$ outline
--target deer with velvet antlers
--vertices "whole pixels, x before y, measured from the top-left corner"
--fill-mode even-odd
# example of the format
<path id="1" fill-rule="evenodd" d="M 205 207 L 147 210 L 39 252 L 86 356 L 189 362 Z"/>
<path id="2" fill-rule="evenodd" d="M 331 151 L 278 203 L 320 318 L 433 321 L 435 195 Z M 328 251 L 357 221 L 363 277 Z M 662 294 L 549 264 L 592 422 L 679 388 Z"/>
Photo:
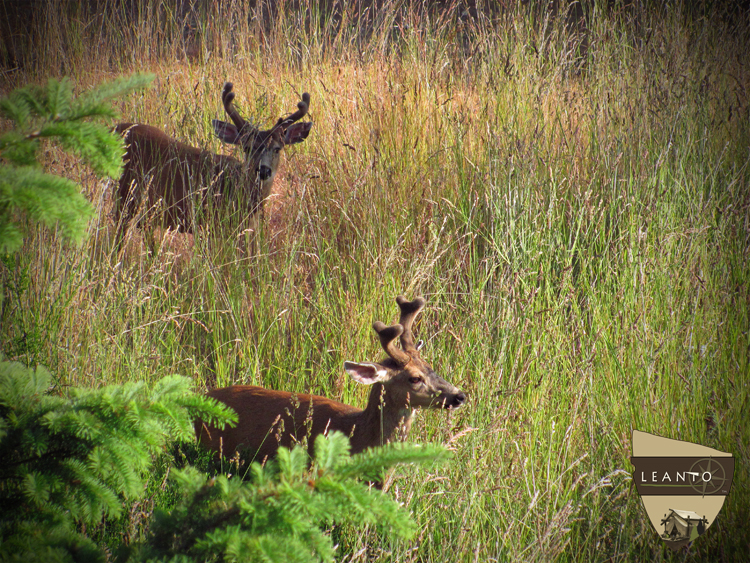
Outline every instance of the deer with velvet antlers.
<path id="1" fill-rule="evenodd" d="M 387 355 L 382 361 L 365 363 L 345 362 L 344 369 L 355 381 L 372 386 L 365 410 L 320 396 L 271 390 L 255 386 L 239 385 L 213 390 L 208 395 L 234 409 L 239 417 L 237 426 L 220 430 L 199 421 L 195 425 L 198 441 L 213 452 L 231 456 L 236 452 L 244 452 L 243 459 L 261 461 L 274 456 L 279 446 L 290 447 L 306 438 L 311 456 L 315 437 L 319 434 L 338 430 L 350 437 L 352 454 L 381 445 L 409 434 L 414 408 L 456 409 L 466 401 L 466 395 L 437 374 L 420 356 L 421 341 L 415 344 L 412 332 L 413 321 L 425 305 L 423 297 L 408 301 L 400 295 L 397 299 L 401 314 L 399 323 L 389 326 L 377 321 L 373 326 Z M 400 336 L 401 348 L 395 345 Z"/>
<path id="2" fill-rule="evenodd" d="M 149 210 L 158 212 L 163 226 L 179 231 L 192 232 L 194 223 L 203 224 L 208 217 L 215 215 L 210 210 L 219 211 L 219 217 L 225 218 L 228 213 L 238 217 L 240 224 L 252 230 L 257 226 L 257 216 L 270 193 L 279 164 L 281 150 L 288 145 L 303 142 L 310 133 L 312 122 L 298 122 L 309 112 L 310 94 L 304 93 L 296 111 L 287 117 L 281 117 L 271 129 L 260 130 L 244 120 L 233 105 L 234 95 L 232 83 L 226 82 L 222 92 L 222 100 L 225 111 L 233 124 L 213 119 L 212 124 L 217 137 L 226 143 L 241 146 L 245 154 L 244 162 L 197 148 L 175 140 L 159 129 L 145 124 L 121 123 L 114 129 L 124 136 L 127 148 L 124 158 L 124 168 L 119 184 L 115 217 L 118 227 L 117 240 L 121 240 L 146 195 Z"/>

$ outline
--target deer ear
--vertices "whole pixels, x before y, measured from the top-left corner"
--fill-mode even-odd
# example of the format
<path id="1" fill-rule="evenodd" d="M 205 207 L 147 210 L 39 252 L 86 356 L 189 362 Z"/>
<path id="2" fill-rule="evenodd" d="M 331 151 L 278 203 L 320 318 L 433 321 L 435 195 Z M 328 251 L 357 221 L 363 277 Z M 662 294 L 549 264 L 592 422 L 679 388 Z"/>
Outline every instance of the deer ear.
<path id="1" fill-rule="evenodd" d="M 344 370 L 356 381 L 363 384 L 370 385 L 376 382 L 381 382 L 390 379 L 389 371 L 382 365 L 370 363 L 356 363 L 355 362 L 344 362 Z"/>
<path id="2" fill-rule="evenodd" d="M 303 122 L 301 123 L 295 123 L 289 126 L 286 130 L 284 139 L 284 143 L 288 145 L 303 142 L 308 136 L 312 128 L 312 122 Z"/>
<path id="3" fill-rule="evenodd" d="M 212 120 L 212 124 L 214 129 L 215 135 L 222 141 L 226 143 L 238 145 L 240 144 L 239 133 L 236 127 L 232 124 L 217 120 Z"/>

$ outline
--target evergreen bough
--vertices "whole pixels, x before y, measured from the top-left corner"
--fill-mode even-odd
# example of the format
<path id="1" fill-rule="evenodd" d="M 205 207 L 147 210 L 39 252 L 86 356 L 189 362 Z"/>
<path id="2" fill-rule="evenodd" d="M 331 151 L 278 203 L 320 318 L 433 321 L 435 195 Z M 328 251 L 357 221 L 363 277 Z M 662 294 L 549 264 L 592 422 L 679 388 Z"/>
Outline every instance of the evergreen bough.
<path id="1" fill-rule="evenodd" d="M 449 453 L 441 446 L 395 443 L 350 456 L 350 440 L 339 431 L 328 436 L 318 435 L 315 441 L 315 458 L 311 467 L 306 448 L 298 445 L 292 449 L 279 448 L 276 460 L 264 466 L 256 462 L 251 465 L 249 478 L 245 481 L 223 475 L 211 478 L 193 468 L 171 472 L 183 496 L 171 512 L 156 511 L 148 539 L 129 554 L 134 560 L 195 562 L 210 561 L 257 561 L 283 563 L 321 561 L 333 561 L 336 548 L 325 529 L 337 524 L 351 524 L 361 528 L 372 526 L 381 533 L 407 539 L 414 535 L 416 527 L 408 512 L 388 494 L 367 484 L 362 478 L 379 479 L 387 468 L 400 463 L 425 463 L 445 459 Z"/>
<path id="2" fill-rule="evenodd" d="M 38 153 L 43 139 L 55 140 L 63 149 L 73 152 L 87 163 L 96 173 L 113 177 L 120 175 L 124 150 L 123 140 L 97 119 L 113 119 L 117 115 L 108 102 L 113 98 L 143 87 L 152 80 L 153 75 L 138 75 L 118 79 L 75 97 L 69 79 L 50 79 L 46 86 L 31 85 L 15 90 L 7 97 L 0 99 L 0 117 L 11 120 L 14 127 L 0 136 L 0 254 L 16 252 L 23 245 L 24 219 L 42 223 L 50 227 L 57 225 L 63 235 L 74 241 L 81 241 L 87 224 L 94 211 L 75 183 L 69 179 L 44 172 L 38 165 Z"/>
<path id="3" fill-rule="evenodd" d="M 193 419 L 197 416 L 220 423 L 237 422 L 236 414 L 221 404 L 192 392 L 190 379 L 177 376 L 166 377 L 150 388 L 140 381 L 94 389 L 72 389 L 67 397 L 52 394 L 52 377 L 44 367 L 28 368 L 17 362 L 1 361 L 0 366 L 0 560 L 39 561 L 102 561 L 105 553 L 80 531 L 82 526 L 97 526 L 103 519 L 120 517 L 126 503 L 143 497 L 153 461 L 173 440 L 194 440 Z"/>

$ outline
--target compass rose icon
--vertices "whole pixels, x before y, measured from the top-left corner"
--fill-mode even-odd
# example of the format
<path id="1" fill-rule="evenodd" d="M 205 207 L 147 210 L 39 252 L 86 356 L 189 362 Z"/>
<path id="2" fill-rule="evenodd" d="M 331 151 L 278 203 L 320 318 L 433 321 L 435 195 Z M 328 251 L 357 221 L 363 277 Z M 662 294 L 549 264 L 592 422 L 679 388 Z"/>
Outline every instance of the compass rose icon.
<path id="1" fill-rule="evenodd" d="M 692 489 L 705 496 L 715 494 L 719 491 L 727 480 L 724 469 L 720 463 L 710 457 L 700 459 L 694 462 L 689 472 L 686 472 L 695 477 L 691 484 Z"/>

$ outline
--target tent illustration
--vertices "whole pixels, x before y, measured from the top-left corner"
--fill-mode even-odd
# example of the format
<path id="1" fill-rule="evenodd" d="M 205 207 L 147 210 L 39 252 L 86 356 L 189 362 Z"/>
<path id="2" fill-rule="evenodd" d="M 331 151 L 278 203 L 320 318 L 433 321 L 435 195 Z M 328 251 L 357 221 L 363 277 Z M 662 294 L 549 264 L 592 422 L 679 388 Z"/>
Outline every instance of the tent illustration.
<path id="1" fill-rule="evenodd" d="M 702 535 L 709 523 L 707 519 L 692 511 L 673 509 L 669 509 L 671 513 L 661 520 L 661 524 L 664 525 L 665 529 L 661 536 L 665 541 L 691 541 Z"/>

